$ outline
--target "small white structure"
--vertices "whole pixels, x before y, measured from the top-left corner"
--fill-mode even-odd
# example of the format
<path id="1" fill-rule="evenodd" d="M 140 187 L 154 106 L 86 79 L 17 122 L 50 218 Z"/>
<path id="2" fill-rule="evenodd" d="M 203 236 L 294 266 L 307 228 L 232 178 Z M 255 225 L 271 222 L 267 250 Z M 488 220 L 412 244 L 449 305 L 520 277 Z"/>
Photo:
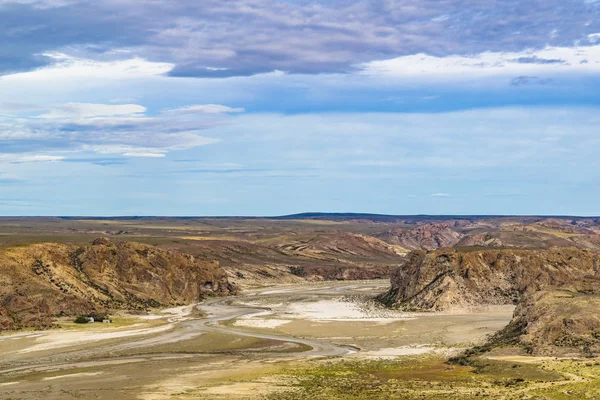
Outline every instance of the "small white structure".
<path id="1" fill-rule="evenodd" d="M 113 322 L 109 319 L 104 319 L 103 318 L 102 323 L 107 324 L 109 324 Z"/>
<path id="2" fill-rule="evenodd" d="M 90 323 L 94 323 L 95 321 L 93 317 L 88 317 L 88 322 Z"/>

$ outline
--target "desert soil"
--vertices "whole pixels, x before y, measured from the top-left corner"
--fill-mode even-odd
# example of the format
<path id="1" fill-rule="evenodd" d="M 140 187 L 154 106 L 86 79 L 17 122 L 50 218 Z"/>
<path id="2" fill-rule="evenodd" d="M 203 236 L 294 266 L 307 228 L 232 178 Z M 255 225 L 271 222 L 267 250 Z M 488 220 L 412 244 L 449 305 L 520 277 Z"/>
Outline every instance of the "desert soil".
<path id="1" fill-rule="evenodd" d="M 487 335 L 504 327 L 511 319 L 513 307 L 494 307 L 478 313 L 458 314 L 426 314 L 404 313 L 381 308 L 368 299 L 388 289 L 388 281 L 364 281 L 283 285 L 247 291 L 238 297 L 210 299 L 201 304 L 160 311 L 125 326 L 109 327 L 97 324 L 76 329 L 59 329 L 41 332 L 24 332 L 0 336 L 0 399 L 59 399 L 84 398 L 107 399 L 164 399 L 182 398 L 251 399 L 275 392 L 284 386 L 274 378 L 282 368 L 300 363 L 317 363 L 328 359 L 371 360 L 430 354 L 450 354 L 483 341 Z"/>

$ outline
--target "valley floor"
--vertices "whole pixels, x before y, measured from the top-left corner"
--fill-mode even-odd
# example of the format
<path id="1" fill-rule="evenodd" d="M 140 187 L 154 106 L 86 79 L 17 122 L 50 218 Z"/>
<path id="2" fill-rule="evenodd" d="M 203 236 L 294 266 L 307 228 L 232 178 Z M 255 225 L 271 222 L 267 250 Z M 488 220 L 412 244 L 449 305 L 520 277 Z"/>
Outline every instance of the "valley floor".
<path id="1" fill-rule="evenodd" d="M 211 299 L 199 305 L 165 310 L 155 315 L 122 318 L 120 326 L 89 326 L 74 328 L 66 323 L 62 329 L 40 332 L 27 332 L 0 336 L 0 399 L 59 399 L 82 398 L 109 399 L 315 399 L 468 398 L 479 395 L 495 398 L 565 398 L 571 393 L 594 396 L 599 367 L 594 360 L 566 361 L 551 359 L 507 358 L 487 359 L 474 366 L 451 366 L 444 362 L 449 356 L 484 340 L 487 335 L 504 327 L 512 317 L 512 307 L 495 307 L 477 313 L 453 314 L 415 314 L 387 310 L 368 300 L 387 289 L 388 281 L 366 281 L 283 285 L 247 291 L 239 297 Z"/>

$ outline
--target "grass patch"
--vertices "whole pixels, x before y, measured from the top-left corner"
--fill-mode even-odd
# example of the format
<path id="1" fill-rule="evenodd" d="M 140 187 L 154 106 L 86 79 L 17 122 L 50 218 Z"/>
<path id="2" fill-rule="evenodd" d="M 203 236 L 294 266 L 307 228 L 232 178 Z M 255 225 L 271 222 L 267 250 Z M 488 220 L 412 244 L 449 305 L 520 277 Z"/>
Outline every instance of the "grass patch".
<path id="1" fill-rule="evenodd" d="M 339 399 L 347 400 L 410 399 L 467 399 L 480 397 L 498 399 L 561 399 L 565 387 L 576 386 L 579 390 L 569 389 L 574 393 L 583 393 L 587 390 L 593 393 L 600 389 L 600 365 L 597 371 L 586 371 L 587 376 L 598 376 L 592 384 L 583 381 L 571 383 L 570 378 L 580 380 L 579 376 L 569 375 L 565 369 L 576 369 L 580 375 L 582 370 L 580 364 L 570 366 L 559 361 L 544 365 L 482 359 L 469 366 L 449 364 L 439 357 L 429 356 L 425 357 L 404 357 L 393 360 L 342 360 L 314 363 L 284 370 L 282 380 L 290 383 L 290 389 L 265 397 L 270 400 Z M 585 368 L 594 368 L 592 362 Z M 598 398 L 581 396 L 572 398 Z"/>

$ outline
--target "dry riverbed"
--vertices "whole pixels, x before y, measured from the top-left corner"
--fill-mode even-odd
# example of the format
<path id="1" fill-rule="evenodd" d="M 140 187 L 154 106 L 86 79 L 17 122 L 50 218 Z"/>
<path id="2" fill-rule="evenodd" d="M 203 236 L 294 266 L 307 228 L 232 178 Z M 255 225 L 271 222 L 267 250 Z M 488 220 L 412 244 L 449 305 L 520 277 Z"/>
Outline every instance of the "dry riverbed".
<path id="1" fill-rule="evenodd" d="M 298 366 L 318 366 L 325 362 L 346 362 L 355 363 L 392 362 L 417 356 L 443 358 L 466 347 L 482 342 L 487 335 L 505 326 L 511 318 L 513 307 L 499 307 L 472 314 L 412 314 L 383 309 L 367 299 L 387 289 L 388 281 L 369 281 L 285 285 L 248 291 L 239 297 L 211 299 L 197 306 L 180 307 L 145 316 L 128 316 L 128 323 L 117 327 L 66 328 L 44 332 L 26 332 L 0 336 L 0 399 L 54 399 L 87 398 L 109 399 L 238 398 L 249 399 L 280 395 L 289 397 L 300 380 L 288 371 Z"/>

